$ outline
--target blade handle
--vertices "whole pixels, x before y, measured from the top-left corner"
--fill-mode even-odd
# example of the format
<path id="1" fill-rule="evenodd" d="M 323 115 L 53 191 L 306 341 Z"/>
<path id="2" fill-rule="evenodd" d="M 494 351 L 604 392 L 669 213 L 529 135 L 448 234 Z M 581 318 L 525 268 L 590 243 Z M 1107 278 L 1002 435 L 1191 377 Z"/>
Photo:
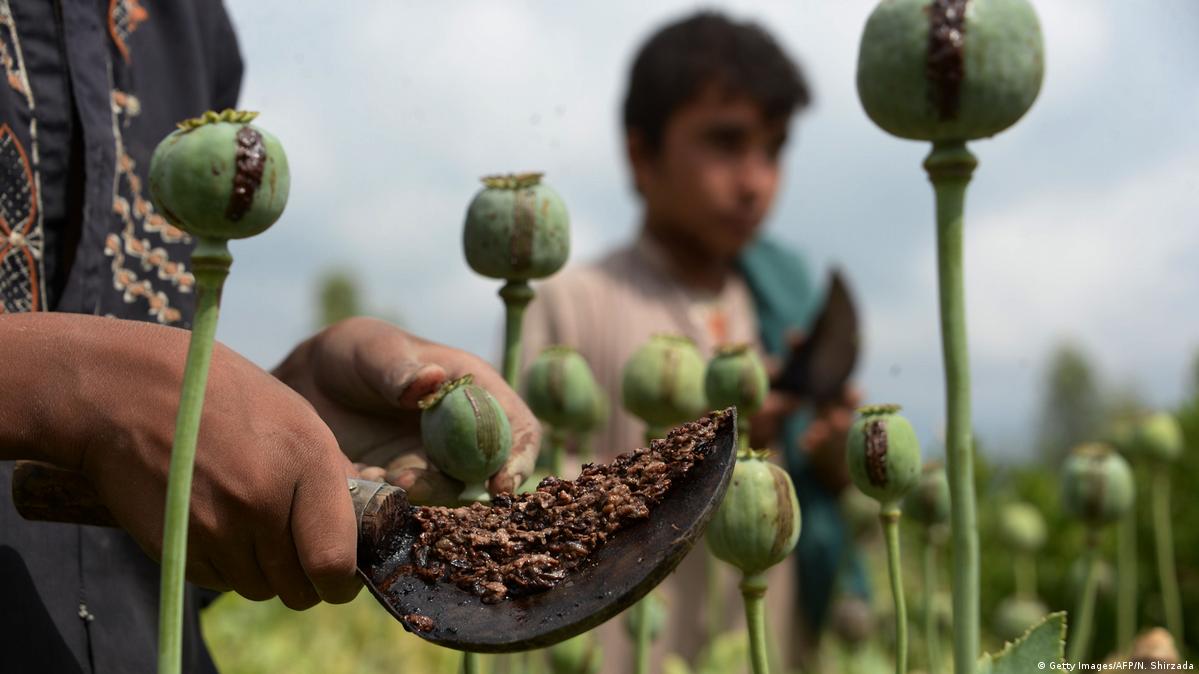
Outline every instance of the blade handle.
<path id="1" fill-rule="evenodd" d="M 12 481 L 13 502 L 19 514 L 27 520 L 79 524 L 110 527 L 119 527 L 117 520 L 103 503 L 89 478 L 83 473 L 42 462 L 24 460 L 15 462 Z M 398 510 L 408 508 L 405 490 L 383 483 L 350 478 L 347 482 L 354 506 L 360 538 L 367 543 L 375 543 L 383 537 Z"/>
<path id="2" fill-rule="evenodd" d="M 12 480 L 12 495 L 14 504 L 19 514 L 27 520 L 118 527 L 118 523 L 106 506 L 102 503 L 92 483 L 83 473 L 37 461 L 22 460 L 15 463 Z"/>

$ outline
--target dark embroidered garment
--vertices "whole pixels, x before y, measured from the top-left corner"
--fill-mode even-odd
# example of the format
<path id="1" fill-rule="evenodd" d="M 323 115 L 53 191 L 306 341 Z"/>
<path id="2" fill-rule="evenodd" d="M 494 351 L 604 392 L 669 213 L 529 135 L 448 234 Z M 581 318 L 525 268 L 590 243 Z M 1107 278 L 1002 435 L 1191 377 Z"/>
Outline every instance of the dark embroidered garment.
<path id="1" fill-rule="evenodd" d="M 152 150 L 178 121 L 212 109 L 235 107 L 242 69 L 236 38 L 220 0 L 0 0 L 0 195 L 0 313 L 49 310 L 102 315 L 188 327 L 193 307 L 190 239 L 154 212 L 145 183 Z M 158 569 L 123 532 L 98 528 L 24 522 L 11 506 L 11 463 L 0 464 L 0 672 L 146 672 L 155 670 Z M 196 592 L 190 589 L 185 667 L 190 672 L 215 672 L 199 636 Z"/>

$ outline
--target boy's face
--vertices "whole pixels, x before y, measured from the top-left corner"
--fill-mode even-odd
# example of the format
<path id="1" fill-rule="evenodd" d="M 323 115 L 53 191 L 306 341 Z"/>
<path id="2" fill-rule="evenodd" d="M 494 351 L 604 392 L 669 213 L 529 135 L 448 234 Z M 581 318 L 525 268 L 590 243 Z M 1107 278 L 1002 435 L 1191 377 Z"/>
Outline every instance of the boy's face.
<path id="1" fill-rule="evenodd" d="M 701 248 L 706 254 L 725 259 L 735 257 L 755 236 L 776 195 L 780 174 L 780 154 L 786 140 L 788 119 L 766 120 L 758 104 L 746 96 L 729 96 L 719 87 L 709 86 L 697 97 L 677 110 L 668 120 L 660 146 L 655 153 L 641 143 L 635 133 L 629 136 L 629 154 L 636 182 L 646 207 L 646 225 L 667 240 L 684 241 Z"/>

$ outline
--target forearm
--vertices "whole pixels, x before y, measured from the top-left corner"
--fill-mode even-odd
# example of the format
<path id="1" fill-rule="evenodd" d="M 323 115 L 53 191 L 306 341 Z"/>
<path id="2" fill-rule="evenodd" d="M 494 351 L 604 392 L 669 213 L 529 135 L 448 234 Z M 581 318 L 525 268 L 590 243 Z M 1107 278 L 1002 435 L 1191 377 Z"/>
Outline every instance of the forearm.
<path id="1" fill-rule="evenodd" d="M 136 401 L 122 399 L 126 387 L 114 385 L 116 378 L 126 378 L 138 372 L 172 367 L 162 354 L 143 346 L 156 336 L 178 332 L 168 328 L 85 315 L 46 313 L 0 315 L 0 344 L 5 345 L 2 357 L 3 384 L 0 388 L 0 459 L 37 459 L 70 468 L 80 468 L 89 447 L 119 441 L 116 430 L 122 419 L 138 413 Z M 171 345 L 179 340 L 168 339 L 161 341 Z"/>

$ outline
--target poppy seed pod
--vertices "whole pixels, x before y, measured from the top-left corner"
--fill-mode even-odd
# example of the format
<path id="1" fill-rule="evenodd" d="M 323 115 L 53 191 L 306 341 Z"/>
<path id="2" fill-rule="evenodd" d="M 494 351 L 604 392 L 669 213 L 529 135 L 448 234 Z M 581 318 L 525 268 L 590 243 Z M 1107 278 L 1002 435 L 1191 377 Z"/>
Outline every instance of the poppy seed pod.
<path id="1" fill-rule="evenodd" d="M 589 424 L 595 414 L 596 398 L 601 397 L 601 391 L 585 359 L 574 349 L 564 346 L 551 346 L 542 351 L 530 365 L 525 380 L 526 401 L 530 408 L 539 419 L 557 428 L 568 430 L 581 430 Z"/>
<path id="2" fill-rule="evenodd" d="M 999 534 L 1004 545 L 1018 552 L 1029 554 L 1035 554 L 1042 548 L 1047 538 L 1047 528 L 1043 516 L 1034 506 L 1021 502 L 1006 504 L 1000 512 L 999 523 Z"/>
<path id="3" fill-rule="evenodd" d="M 692 341 L 681 335 L 655 335 L 632 355 L 624 366 L 622 380 L 623 407 L 653 428 L 668 428 L 700 416 L 707 408 L 703 383 L 705 362 Z"/>
<path id="4" fill-rule="evenodd" d="M 859 410 L 860 417 L 852 426 L 848 434 L 847 459 L 851 477 L 860 490 L 886 505 L 896 503 L 915 487 L 920 478 L 921 470 L 920 446 L 914 430 L 909 422 L 898 413 L 901 408 L 897 405 L 877 405 L 864 407 Z"/>
<path id="5" fill-rule="evenodd" d="M 746 344 L 721 346 L 709 362 L 705 372 L 704 385 L 709 406 L 719 409 L 736 406 L 739 417 L 748 417 L 760 409 L 769 390 L 769 380 L 764 366 L 758 354 Z"/>
<path id="6" fill-rule="evenodd" d="M 1088 443 L 1075 448 L 1067 458 L 1062 469 L 1062 495 L 1063 507 L 1067 513 L 1094 527 L 1104 526 L 1119 519 L 1134 503 L 1135 489 L 1132 472 L 1128 462 L 1108 445 L 1101 443 Z"/>
<path id="7" fill-rule="evenodd" d="M 511 445 L 511 431 L 509 421 L 501 406 L 489 392 L 473 383 L 473 376 L 467 375 L 443 385 L 438 391 L 421 401 L 421 435 L 424 448 L 430 460 L 442 472 L 463 482 L 466 486 L 460 497 L 463 501 L 487 501 L 489 497 L 485 483 L 507 460 Z"/>
<path id="8" fill-rule="evenodd" d="M 543 278 L 552 275 L 564 265 L 569 255 L 569 218 L 563 201 L 555 191 L 541 181 L 541 173 L 490 176 L 482 179 L 484 187 L 471 201 L 466 216 L 463 238 L 466 259 L 473 270 L 486 277 L 510 280 L 526 280 Z"/>
<path id="9" fill-rule="evenodd" d="M 1182 455 L 1184 448 L 1184 440 L 1181 428 L 1176 418 L 1171 413 L 1159 412 L 1148 416 L 1137 424 L 1134 433 L 1134 442 L 1139 454 L 1158 461 L 1169 462 L 1175 461 Z"/>
<path id="10" fill-rule="evenodd" d="M 709 548 L 716 557 L 738 568 L 747 576 L 759 574 L 784 559 L 795 547 L 800 533 L 801 521 L 799 506 L 793 484 L 784 470 L 766 460 L 767 452 L 746 451 L 739 454 L 727 492 L 707 529 L 706 536 Z"/>
<path id="11" fill-rule="evenodd" d="M 947 476 L 943 465 L 939 462 L 930 462 L 925 465 L 919 481 L 916 486 L 904 499 L 903 512 L 909 517 L 926 526 L 933 526 L 943 524 L 949 521 L 950 509 L 950 498 Z"/>
<path id="12" fill-rule="evenodd" d="M 249 124 L 258 113 L 227 110 L 221 113 L 209 112 L 202 117 L 185 121 L 158 144 L 152 157 L 149 175 L 149 187 L 155 207 L 170 223 L 193 235 L 224 240 L 246 238 L 265 231 L 281 216 L 288 198 L 290 180 L 287 158 L 279 141 L 273 135 Z"/>
<path id="13" fill-rule="evenodd" d="M 1040 91 L 1044 66 L 1042 33 L 1036 14 L 1027 0 L 883 0 L 869 16 L 861 42 L 857 71 L 857 91 L 868 116 L 885 131 L 901 138 L 936 141 L 964 141 L 992 136 L 1017 122 L 1031 106 Z"/>
<path id="14" fill-rule="evenodd" d="M 1005 641 L 1013 641 L 1019 638 L 1031 627 L 1040 621 L 1048 613 L 1048 609 L 1043 602 L 1035 598 L 1018 596 L 1006 597 L 996 609 L 993 627 L 995 634 Z"/>

